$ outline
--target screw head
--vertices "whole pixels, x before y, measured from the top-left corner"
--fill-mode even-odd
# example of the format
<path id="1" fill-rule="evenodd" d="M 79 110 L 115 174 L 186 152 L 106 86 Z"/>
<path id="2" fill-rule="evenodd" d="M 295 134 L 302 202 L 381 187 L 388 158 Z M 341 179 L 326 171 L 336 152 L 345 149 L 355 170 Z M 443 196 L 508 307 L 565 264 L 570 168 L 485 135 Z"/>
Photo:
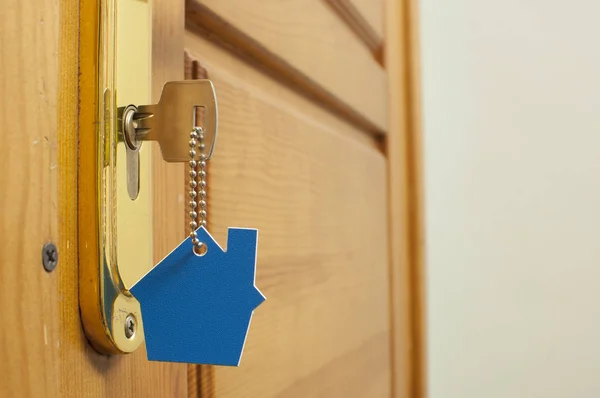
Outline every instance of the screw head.
<path id="1" fill-rule="evenodd" d="M 42 262 L 44 269 L 48 272 L 52 272 L 56 267 L 58 263 L 58 249 L 51 241 L 43 246 L 42 253 Z"/>
<path id="2" fill-rule="evenodd" d="M 136 331 L 136 321 L 134 315 L 130 314 L 126 317 L 125 324 L 125 335 L 128 339 L 132 339 L 135 335 Z"/>

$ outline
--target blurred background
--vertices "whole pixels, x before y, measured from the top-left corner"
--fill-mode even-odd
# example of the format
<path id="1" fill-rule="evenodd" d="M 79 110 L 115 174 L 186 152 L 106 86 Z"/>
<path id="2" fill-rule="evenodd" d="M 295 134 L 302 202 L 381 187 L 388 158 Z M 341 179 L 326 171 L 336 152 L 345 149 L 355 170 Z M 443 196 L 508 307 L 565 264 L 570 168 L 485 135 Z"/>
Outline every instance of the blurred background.
<path id="1" fill-rule="evenodd" d="M 424 163 L 426 258 L 426 358 L 428 395 L 433 398 L 552 397 L 600 397 L 600 313 L 598 281 L 600 277 L 600 211 L 599 159 L 600 137 L 600 53 L 598 49 L 600 3 L 596 1 L 532 1 L 419 0 Z"/>

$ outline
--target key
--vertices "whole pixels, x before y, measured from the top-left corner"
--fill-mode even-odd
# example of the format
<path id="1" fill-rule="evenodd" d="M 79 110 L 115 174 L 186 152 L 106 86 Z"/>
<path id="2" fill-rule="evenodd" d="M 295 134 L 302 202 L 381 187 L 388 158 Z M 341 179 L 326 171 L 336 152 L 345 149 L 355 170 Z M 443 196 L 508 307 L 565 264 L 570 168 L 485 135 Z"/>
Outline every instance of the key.
<path id="1" fill-rule="evenodd" d="M 189 150 L 188 146 L 190 126 L 198 126 L 196 116 L 198 108 L 204 108 L 203 127 L 205 138 L 207 160 L 211 158 L 215 145 L 217 133 L 217 104 L 214 86 L 210 80 L 168 81 L 163 87 L 161 98 L 157 104 L 135 106 L 131 105 L 119 109 L 120 129 L 129 148 L 134 150 L 140 141 L 158 141 L 163 158 L 166 162 L 187 162 L 189 158 Z"/>
<path id="2" fill-rule="evenodd" d="M 227 250 L 223 250 L 206 229 L 206 162 L 212 157 L 217 133 L 217 105 L 214 87 L 208 79 L 165 83 L 158 105 L 131 105 L 119 109 L 120 133 L 128 149 L 128 186 L 132 198 L 139 186 L 135 185 L 138 174 L 136 160 L 141 141 L 153 140 L 159 143 L 164 160 L 168 162 L 190 162 L 190 235 L 129 290 L 140 303 L 146 340 L 148 360 L 235 366 L 239 365 L 253 310 L 266 299 L 255 284 L 256 257 L 258 230 L 243 228 L 229 228 Z M 203 127 L 198 126 L 196 118 L 198 107 L 204 108 Z"/>

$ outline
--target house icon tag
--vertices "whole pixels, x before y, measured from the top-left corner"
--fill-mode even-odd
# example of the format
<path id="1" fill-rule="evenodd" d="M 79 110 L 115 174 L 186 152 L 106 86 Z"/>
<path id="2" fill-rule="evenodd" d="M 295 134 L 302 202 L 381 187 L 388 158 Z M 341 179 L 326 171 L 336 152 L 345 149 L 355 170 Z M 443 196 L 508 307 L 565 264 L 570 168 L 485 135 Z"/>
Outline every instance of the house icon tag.
<path id="1" fill-rule="evenodd" d="M 266 299 L 255 285 L 255 273 L 258 233 L 256 229 L 228 228 L 227 250 L 223 250 L 203 226 L 197 230 L 197 238 L 206 245 L 207 251 L 203 256 L 193 252 L 191 238 L 185 240 L 133 286 L 130 291 L 139 302 L 141 307 L 148 360 L 159 361 L 238 366 L 240 361 L 253 310 Z"/>

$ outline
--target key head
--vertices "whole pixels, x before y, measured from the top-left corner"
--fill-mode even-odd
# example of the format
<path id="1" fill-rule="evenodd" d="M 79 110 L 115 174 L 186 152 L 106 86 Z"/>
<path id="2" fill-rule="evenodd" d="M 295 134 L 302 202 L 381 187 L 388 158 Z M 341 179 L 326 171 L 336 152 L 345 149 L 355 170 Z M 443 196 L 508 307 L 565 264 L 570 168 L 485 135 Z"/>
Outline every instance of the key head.
<path id="1" fill-rule="evenodd" d="M 168 162 L 185 162 L 189 160 L 189 147 L 190 133 L 195 126 L 202 127 L 204 132 L 204 142 L 206 146 L 204 154 L 210 159 L 216 142 L 217 132 L 218 109 L 214 87 L 210 80 L 201 80 L 175 81 L 165 83 L 159 102 L 155 105 L 140 105 L 136 114 L 137 123 L 136 132 L 141 135 L 143 140 L 154 140 L 159 142 L 163 159 Z M 203 117 L 197 120 L 196 113 L 201 113 Z M 198 108 L 203 108 L 203 112 L 197 112 Z"/>

